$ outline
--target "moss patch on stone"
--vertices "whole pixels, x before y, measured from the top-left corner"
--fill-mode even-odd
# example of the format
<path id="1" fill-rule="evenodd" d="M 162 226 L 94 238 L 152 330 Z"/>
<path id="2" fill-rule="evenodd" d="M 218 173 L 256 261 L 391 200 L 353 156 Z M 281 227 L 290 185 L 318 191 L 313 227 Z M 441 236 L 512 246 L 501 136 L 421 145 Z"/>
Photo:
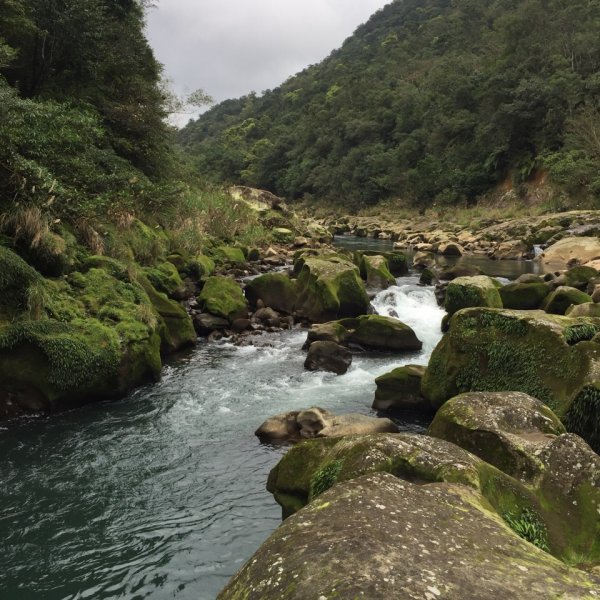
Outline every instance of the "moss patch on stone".
<path id="1" fill-rule="evenodd" d="M 198 298 L 199 303 L 203 310 L 217 316 L 225 318 L 231 322 L 236 319 L 245 316 L 248 310 L 247 301 L 241 288 L 233 279 L 222 276 L 214 276 L 208 278 Z"/>

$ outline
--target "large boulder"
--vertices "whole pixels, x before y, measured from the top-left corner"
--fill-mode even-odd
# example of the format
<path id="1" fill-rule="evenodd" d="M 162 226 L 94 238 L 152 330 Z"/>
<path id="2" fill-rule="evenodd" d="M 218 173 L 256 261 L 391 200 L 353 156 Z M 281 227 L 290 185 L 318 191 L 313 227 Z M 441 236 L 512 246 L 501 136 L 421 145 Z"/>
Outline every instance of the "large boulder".
<path id="1" fill-rule="evenodd" d="M 499 292 L 504 308 L 522 310 L 531 310 L 538 309 L 550 291 L 549 287 L 544 281 L 538 281 L 529 283 L 517 282 L 510 283 L 500 288 Z"/>
<path id="2" fill-rule="evenodd" d="M 266 306 L 278 311 L 289 314 L 293 313 L 296 299 L 296 282 L 290 278 L 287 273 L 268 273 L 257 277 L 248 282 L 245 289 L 246 297 L 252 306 L 256 306 L 259 300 Z"/>
<path id="3" fill-rule="evenodd" d="M 576 264 L 584 264 L 590 261 L 600 258 L 600 239 L 596 237 L 568 237 L 560 240 L 546 249 L 540 257 L 544 264 L 560 266 Z"/>
<path id="4" fill-rule="evenodd" d="M 384 256 L 380 255 L 371 256 L 367 255 L 363 255 L 361 261 L 360 268 L 361 274 L 366 280 L 367 286 L 379 289 L 384 289 L 396 283 L 395 279 L 388 267 L 388 261 Z"/>
<path id="5" fill-rule="evenodd" d="M 449 329 L 433 352 L 422 383 L 422 392 L 435 408 L 441 407 L 447 400 L 461 393 L 471 391 L 521 391 L 543 401 L 564 421 L 568 429 L 582 436 L 596 449 L 600 449 L 600 401 L 600 345 L 591 341 L 599 330 L 600 321 L 596 319 L 572 318 L 548 314 L 542 311 L 520 311 L 474 308 L 461 311 L 452 317 Z"/>
<path id="6" fill-rule="evenodd" d="M 573 317 L 585 317 L 600 318 L 600 303 L 582 303 L 584 304 L 572 305 L 568 308 L 566 312 L 566 316 Z"/>
<path id="7" fill-rule="evenodd" d="M 312 371 L 322 370 L 332 372 L 341 375 L 346 373 L 352 362 L 352 353 L 346 348 L 332 341 L 316 341 L 310 345 L 304 365 L 305 369 Z"/>
<path id="8" fill-rule="evenodd" d="M 207 279 L 201 292 L 198 297 L 198 301 L 202 310 L 214 315 L 227 319 L 231 322 L 239 318 L 247 317 L 248 311 L 248 307 L 246 299 L 240 286 L 232 278 L 221 276 L 214 276 Z"/>
<path id="9" fill-rule="evenodd" d="M 511 476 L 527 481 L 534 479 L 545 469 L 538 455 L 552 438 L 565 432 L 564 426 L 552 411 L 540 401 L 524 393 L 507 391 L 508 392 L 475 392 L 465 393 L 451 399 L 440 408 L 429 428 L 429 434 L 454 443 L 473 453 Z"/>
<path id="10" fill-rule="evenodd" d="M 425 410 L 431 410 L 431 406 L 421 393 L 421 381 L 425 371 L 425 367 L 417 365 L 407 365 L 375 378 L 376 387 L 375 396 L 372 408 L 376 410 L 414 409 Z"/>
<path id="11" fill-rule="evenodd" d="M 299 316 L 305 317 L 314 322 L 324 322 L 344 317 L 354 317 L 368 312 L 369 300 L 363 283 L 360 277 L 359 270 L 352 262 L 336 255 L 321 257 L 307 256 L 297 261 L 295 267 L 298 272 L 297 280 L 295 309 Z"/>
<path id="12" fill-rule="evenodd" d="M 561 285 L 576 288 L 583 291 L 587 291 L 588 283 L 598 277 L 598 271 L 594 268 L 586 266 L 577 266 L 566 271 L 559 276 L 555 282 L 556 285 Z"/>
<path id="13" fill-rule="evenodd" d="M 441 483 L 423 486 L 397 479 L 389 473 L 375 473 L 337 485 L 281 525 L 237 574 L 219 595 L 217 600 L 299 600 L 327 598 L 367 598 L 371 600 L 398 598 L 413 600 L 496 598 L 535 600 L 543 598 L 593 598 L 600 585 L 600 578 L 566 566 L 516 535 L 484 504 L 476 491 L 454 483 Z"/>
<path id="14" fill-rule="evenodd" d="M 446 292 L 445 302 L 444 306 L 449 315 L 452 315 L 459 310 L 470 307 L 479 307 L 502 308 L 502 300 L 498 288 L 501 286 L 493 279 L 486 276 L 475 276 L 471 277 L 459 277 L 451 281 L 448 285 Z"/>
<path id="15" fill-rule="evenodd" d="M 297 442 L 303 439 L 318 438 L 335 438 L 352 435 L 376 433 L 397 432 L 397 427 L 389 419 L 371 417 L 355 413 L 336 415 L 319 407 L 313 407 L 300 411 L 293 411 L 277 415 L 268 419 L 255 431 L 255 435 L 264 442 L 277 441 Z"/>
<path id="16" fill-rule="evenodd" d="M 332 341 L 338 344 L 359 346 L 369 350 L 398 351 L 416 351 L 422 349 L 422 342 L 417 338 L 415 333 L 409 326 L 394 318 L 380 315 L 364 315 L 353 319 L 346 319 L 320 324 L 313 325 L 309 330 L 306 344 L 307 346 L 317 341 Z"/>
<path id="17" fill-rule="evenodd" d="M 564 286 L 560 286 L 547 296 L 541 306 L 545 311 L 551 314 L 564 315 L 571 306 L 593 302 L 591 296 L 575 288 Z"/>

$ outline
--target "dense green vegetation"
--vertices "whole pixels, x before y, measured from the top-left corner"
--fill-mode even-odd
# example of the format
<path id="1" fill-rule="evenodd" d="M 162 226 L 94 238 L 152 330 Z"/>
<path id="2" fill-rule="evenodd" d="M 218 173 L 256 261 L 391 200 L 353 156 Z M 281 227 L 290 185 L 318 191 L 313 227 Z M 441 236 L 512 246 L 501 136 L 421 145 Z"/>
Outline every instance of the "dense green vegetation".
<path id="1" fill-rule="evenodd" d="M 397 0 L 377 13 L 323 63 L 309 67 L 274 90 L 221 103 L 184 129 L 180 136 L 181 145 L 196 156 L 197 169 L 208 178 L 262 187 L 289 198 L 314 197 L 359 206 L 398 196 L 423 206 L 469 202 L 510 177 L 517 193 L 524 193 L 523 181 L 544 170 L 570 195 L 594 201 L 600 198 L 600 114 L 597 100 L 600 96 L 600 0 Z"/>

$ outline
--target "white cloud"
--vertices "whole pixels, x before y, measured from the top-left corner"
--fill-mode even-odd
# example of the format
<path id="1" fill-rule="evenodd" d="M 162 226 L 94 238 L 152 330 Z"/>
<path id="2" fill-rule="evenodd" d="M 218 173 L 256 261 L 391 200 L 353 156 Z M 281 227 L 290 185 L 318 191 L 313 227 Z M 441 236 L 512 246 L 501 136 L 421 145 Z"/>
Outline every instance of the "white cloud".
<path id="1" fill-rule="evenodd" d="M 253 91 L 260 92 L 275 87 L 300 70 L 325 58 L 377 10 L 390 1 L 383 0 L 159 0 L 148 16 L 147 34 L 159 61 L 165 65 L 166 75 L 173 80 L 176 91 L 182 94 L 201 87 L 218 101 L 241 96 Z"/>

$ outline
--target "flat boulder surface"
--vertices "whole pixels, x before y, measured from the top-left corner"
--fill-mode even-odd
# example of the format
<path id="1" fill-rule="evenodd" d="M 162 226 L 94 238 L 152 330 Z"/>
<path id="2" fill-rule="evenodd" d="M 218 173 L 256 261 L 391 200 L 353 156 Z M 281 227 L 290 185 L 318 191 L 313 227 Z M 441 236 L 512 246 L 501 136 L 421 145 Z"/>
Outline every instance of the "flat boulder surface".
<path id="1" fill-rule="evenodd" d="M 482 275 L 468 277 L 459 277 L 451 281 L 448 286 L 445 299 L 445 308 L 449 315 L 452 315 L 459 310 L 470 307 L 479 307 L 502 308 L 503 306 L 497 283 L 492 278 Z"/>
<path id="2" fill-rule="evenodd" d="M 332 598 L 382 600 L 398 598 L 410 600 L 467 600 L 501 598 L 508 600 L 539 600 L 559 598 L 588 599 L 600 598 L 600 578 L 566 566 L 517 536 L 495 515 L 484 508 L 477 492 L 464 486 L 450 483 L 436 483 L 423 486 L 400 480 L 386 472 L 368 475 L 337 485 L 284 522 L 245 565 L 218 596 L 218 600 L 315 600 Z"/>
<path id="3" fill-rule="evenodd" d="M 553 438 L 565 432 L 564 426 L 552 411 L 540 401 L 522 392 L 474 392 L 462 394 L 446 402 L 437 413 L 429 429 L 429 434 L 456 444 L 469 451 L 513 477 L 526 480 L 534 478 L 544 471 L 544 466 L 539 457 L 540 453 Z"/>
<path id="4" fill-rule="evenodd" d="M 596 237 L 568 237 L 560 240 L 545 250 L 541 257 L 544 264 L 557 265 L 566 265 L 572 263 L 584 264 L 594 260 L 600 257 L 600 240 Z"/>

